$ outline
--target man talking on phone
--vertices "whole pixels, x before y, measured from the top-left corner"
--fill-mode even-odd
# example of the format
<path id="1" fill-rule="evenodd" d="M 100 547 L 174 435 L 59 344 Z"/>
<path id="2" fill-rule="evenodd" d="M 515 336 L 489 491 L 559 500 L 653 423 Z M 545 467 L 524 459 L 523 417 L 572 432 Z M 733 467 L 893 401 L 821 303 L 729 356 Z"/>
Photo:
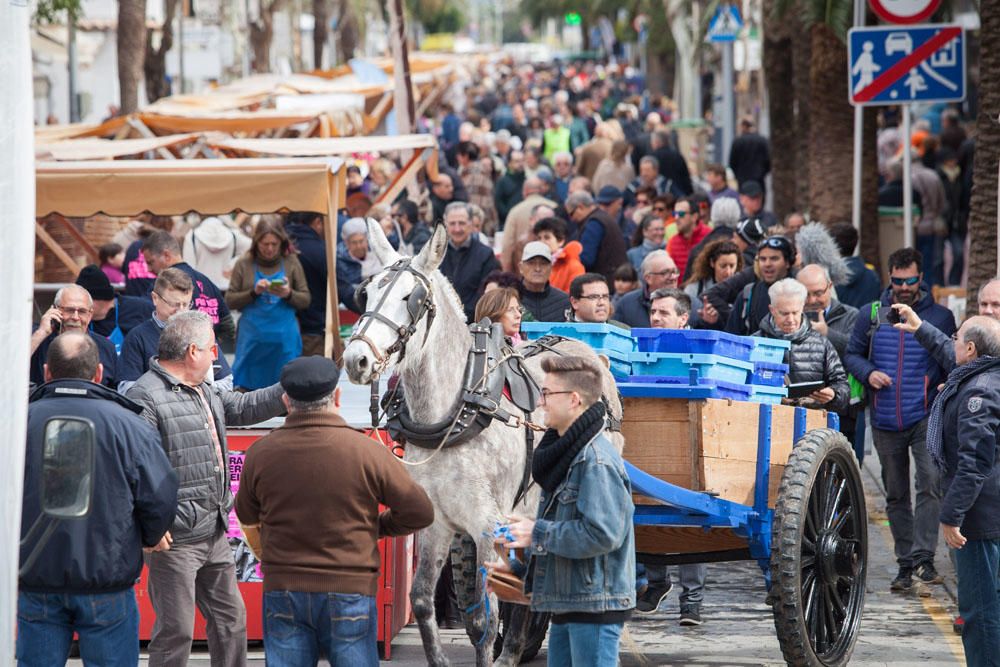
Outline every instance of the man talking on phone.
<path id="1" fill-rule="evenodd" d="M 848 371 L 864 385 L 870 399 L 873 440 L 882 468 L 886 491 L 887 509 L 899 570 L 889 589 L 906 593 L 912 588 L 914 573 L 923 584 L 940 584 L 942 580 L 935 568 L 933 560 L 937 545 L 940 496 L 937 471 L 926 449 L 928 414 L 939 385 L 945 378 L 944 370 L 912 334 L 894 327 L 900 316 L 892 306 L 899 303 L 908 306 L 923 320 L 929 322 L 948 336 L 957 331 L 951 310 L 934 303 L 930 288 L 923 282 L 922 257 L 914 248 L 903 248 L 890 255 L 888 262 L 891 284 L 880 300 L 860 310 L 844 359 Z M 910 498 L 910 452 L 916 464 L 916 501 L 914 510 Z"/>

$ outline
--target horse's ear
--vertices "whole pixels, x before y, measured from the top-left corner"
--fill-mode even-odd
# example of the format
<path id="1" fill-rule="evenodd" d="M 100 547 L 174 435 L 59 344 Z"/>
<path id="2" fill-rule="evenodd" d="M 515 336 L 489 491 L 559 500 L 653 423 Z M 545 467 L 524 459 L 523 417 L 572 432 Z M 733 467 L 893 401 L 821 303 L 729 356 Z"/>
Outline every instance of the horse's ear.
<path id="1" fill-rule="evenodd" d="M 366 221 L 368 233 L 369 246 L 382 266 L 388 266 L 394 263 L 399 259 L 399 255 L 392 247 L 387 239 L 380 223 L 373 218 L 369 217 Z"/>
<path id="2" fill-rule="evenodd" d="M 431 237 L 421 250 L 414 261 L 414 265 L 420 269 L 429 272 L 436 270 L 442 262 L 446 252 L 448 240 L 446 228 L 442 223 L 435 227 Z"/>

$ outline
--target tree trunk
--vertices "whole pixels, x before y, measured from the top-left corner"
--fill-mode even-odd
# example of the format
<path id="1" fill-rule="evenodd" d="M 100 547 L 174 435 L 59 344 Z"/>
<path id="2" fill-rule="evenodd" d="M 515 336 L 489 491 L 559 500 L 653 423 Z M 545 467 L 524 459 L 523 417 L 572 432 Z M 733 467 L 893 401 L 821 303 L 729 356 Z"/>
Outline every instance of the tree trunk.
<path id="1" fill-rule="evenodd" d="M 147 29 L 146 35 L 145 54 L 143 66 L 146 94 L 149 104 L 171 94 L 166 75 L 166 55 L 173 47 L 174 26 L 179 0 L 165 0 L 164 19 L 159 46 L 154 49 L 153 42 L 154 29 Z"/>
<path id="2" fill-rule="evenodd" d="M 810 166 L 809 138 L 811 115 L 811 99 L 810 68 L 812 53 L 811 38 L 809 32 L 802 27 L 801 21 L 797 18 L 801 10 L 800 3 L 796 2 L 786 11 L 785 19 L 792 28 L 793 42 L 793 67 L 795 103 L 795 129 L 796 143 L 793 155 L 796 168 L 796 209 L 804 211 L 809 209 L 809 182 Z"/>
<path id="3" fill-rule="evenodd" d="M 980 70 L 979 105 L 976 121 L 973 175 L 968 232 L 971 239 L 969 258 L 967 307 L 970 313 L 977 312 L 977 292 L 981 286 L 997 275 L 998 177 L 998 163 L 1000 159 L 1000 126 L 997 121 L 1000 110 L 1000 80 L 995 74 L 1000 71 L 1000 0 L 981 0 L 980 7 L 981 28 L 980 33 Z"/>
<path id="4" fill-rule="evenodd" d="M 699 74 L 696 61 L 698 45 L 695 36 L 690 33 L 691 15 L 690 3 L 684 0 L 663 0 L 668 23 L 675 46 L 676 59 L 675 76 L 673 91 L 673 99 L 678 105 L 678 110 L 681 118 L 695 118 L 699 92 Z"/>
<path id="5" fill-rule="evenodd" d="M 256 73 L 265 73 L 270 72 L 270 49 L 273 38 L 274 26 L 274 14 L 286 4 L 287 0 L 272 0 L 268 2 L 261 0 L 259 16 L 258 20 L 250 22 L 250 42 L 252 53 L 252 70 Z"/>
<path id="6" fill-rule="evenodd" d="M 313 0 L 312 8 L 314 19 L 313 44 L 313 68 L 317 70 L 324 69 L 323 57 L 328 36 L 329 11 L 328 11 L 327 0 Z"/>
<path id="7" fill-rule="evenodd" d="M 809 182 L 809 209 L 811 218 L 828 223 L 851 219 L 852 177 L 853 108 L 849 103 L 844 88 L 844 76 L 847 69 L 847 47 L 829 26 L 815 23 L 810 30 L 812 41 L 812 60 L 810 74 L 810 83 L 812 103 L 809 138 L 809 155 L 811 159 Z"/>
<path id="8" fill-rule="evenodd" d="M 143 59 L 145 52 L 146 29 L 145 22 L 146 4 L 145 0 L 119 0 L 117 34 L 117 58 L 120 93 L 120 111 L 123 115 L 138 111 L 138 100 L 139 84 L 143 71 Z"/>
<path id="9" fill-rule="evenodd" d="M 340 0 L 340 17 L 337 28 L 338 63 L 347 63 L 354 57 L 359 44 L 360 30 L 357 17 L 354 11 L 351 0 Z"/>
<path id="10" fill-rule="evenodd" d="M 793 60 L 794 46 L 791 33 L 787 28 L 787 17 L 776 16 L 773 0 L 767 0 L 763 7 L 764 26 L 763 37 L 763 65 L 768 97 L 770 125 L 770 145 L 772 156 L 794 156 L 796 149 L 795 98 Z M 794 159 L 781 158 L 772 161 L 772 185 L 773 195 L 771 206 L 779 221 L 796 208 L 796 175 L 800 168 Z"/>

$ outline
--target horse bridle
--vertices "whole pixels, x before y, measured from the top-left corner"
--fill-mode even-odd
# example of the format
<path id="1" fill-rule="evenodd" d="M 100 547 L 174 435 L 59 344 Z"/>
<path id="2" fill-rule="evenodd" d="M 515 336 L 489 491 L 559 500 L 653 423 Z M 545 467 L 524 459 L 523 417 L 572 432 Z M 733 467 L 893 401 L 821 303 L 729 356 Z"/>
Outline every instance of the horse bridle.
<path id="1" fill-rule="evenodd" d="M 355 302 L 363 312 L 359 319 L 359 327 L 348 340 L 348 344 L 356 340 L 363 342 L 368 345 L 375 358 L 374 374 L 379 375 L 385 370 L 393 354 L 399 352 L 399 362 L 403 359 L 407 343 L 415 332 L 418 324 L 426 316 L 428 330 L 435 316 L 436 308 L 433 302 L 430 279 L 411 265 L 412 258 L 405 257 L 385 269 L 386 273 L 379 282 L 379 288 L 385 287 L 380 298 L 373 309 L 367 309 L 367 294 L 366 289 L 375 276 L 370 277 L 359 284 L 355 291 Z M 407 310 L 410 320 L 408 324 L 397 323 L 379 312 L 396 283 L 406 273 L 412 274 L 417 284 L 406 300 Z M 397 339 L 382 353 L 366 333 L 369 327 L 375 321 L 379 321 L 397 333 Z"/>

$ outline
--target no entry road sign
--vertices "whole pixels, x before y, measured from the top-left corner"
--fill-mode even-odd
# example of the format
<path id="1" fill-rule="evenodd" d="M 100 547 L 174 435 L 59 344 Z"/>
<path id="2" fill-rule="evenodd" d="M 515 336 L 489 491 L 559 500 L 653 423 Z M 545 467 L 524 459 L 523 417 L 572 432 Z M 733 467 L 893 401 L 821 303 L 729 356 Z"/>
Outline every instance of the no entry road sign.
<path id="1" fill-rule="evenodd" d="M 965 98 L 965 46 L 963 29 L 959 25 L 941 24 L 906 27 L 900 26 L 856 28 L 849 31 L 849 99 L 853 105 L 887 105 L 917 102 L 959 101 Z"/>
<path id="2" fill-rule="evenodd" d="M 930 18 L 941 4 L 941 0 L 869 0 L 869 4 L 874 12 L 884 21 L 897 24 L 909 24 L 925 22 Z"/>

